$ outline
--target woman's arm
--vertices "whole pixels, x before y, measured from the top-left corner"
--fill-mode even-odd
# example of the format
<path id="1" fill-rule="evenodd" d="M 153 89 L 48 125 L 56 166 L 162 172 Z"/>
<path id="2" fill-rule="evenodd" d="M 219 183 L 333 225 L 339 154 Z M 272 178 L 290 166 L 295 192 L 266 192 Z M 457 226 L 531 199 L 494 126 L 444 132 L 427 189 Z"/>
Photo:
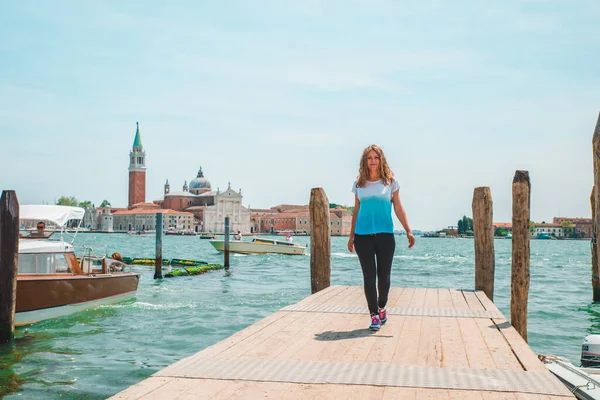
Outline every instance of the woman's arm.
<path id="1" fill-rule="evenodd" d="M 399 190 L 397 190 L 393 193 L 392 200 L 394 208 L 394 212 L 404 228 L 407 234 L 407 237 L 409 241 L 409 248 L 412 248 L 415 242 L 415 238 L 411 231 L 405 211 L 403 206 L 400 200 L 399 194 Z"/>
<path id="2" fill-rule="evenodd" d="M 348 243 L 348 249 L 351 253 L 354 252 L 354 231 L 357 217 L 358 211 L 360 207 L 360 201 L 356 195 L 355 196 L 355 203 L 354 208 L 351 225 L 350 237 Z"/>

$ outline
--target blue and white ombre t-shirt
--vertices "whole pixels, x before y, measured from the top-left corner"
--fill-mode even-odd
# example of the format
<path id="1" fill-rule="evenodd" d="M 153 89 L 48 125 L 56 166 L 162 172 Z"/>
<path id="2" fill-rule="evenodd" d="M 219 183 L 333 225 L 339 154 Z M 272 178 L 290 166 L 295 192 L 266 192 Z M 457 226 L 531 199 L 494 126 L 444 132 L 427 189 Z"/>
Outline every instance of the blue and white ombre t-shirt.
<path id="1" fill-rule="evenodd" d="M 394 229 L 392 217 L 392 194 L 399 190 L 399 184 L 397 180 L 393 178 L 388 186 L 384 185 L 383 180 L 372 182 L 367 181 L 365 187 L 358 187 L 355 180 L 352 191 L 358 198 L 360 202 L 354 233 L 360 235 L 364 235 L 380 233 L 393 233 Z"/>

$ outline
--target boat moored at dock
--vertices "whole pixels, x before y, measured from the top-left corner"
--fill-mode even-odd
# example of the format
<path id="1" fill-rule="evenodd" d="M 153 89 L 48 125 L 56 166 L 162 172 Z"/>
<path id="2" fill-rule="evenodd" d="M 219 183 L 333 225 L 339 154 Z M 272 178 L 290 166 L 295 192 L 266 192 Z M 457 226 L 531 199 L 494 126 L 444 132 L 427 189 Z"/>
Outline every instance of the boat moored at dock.
<path id="1" fill-rule="evenodd" d="M 545 355 L 539 355 L 538 357 L 553 374 L 560 379 L 575 396 L 581 400 L 600 400 L 600 335 L 587 335 L 582 345 L 581 358 L 581 365 L 578 367 L 561 357 Z"/>
<path id="2" fill-rule="evenodd" d="M 83 218 L 84 209 L 77 207 L 53 206 L 44 205 L 40 206 L 20 206 L 20 220 L 40 221 L 37 231 L 24 231 L 19 238 L 17 287 L 15 325 L 19 326 L 31 324 L 42 320 L 59 317 L 93 307 L 97 305 L 112 303 L 133 295 L 137 290 L 140 274 L 131 272 L 129 266 L 115 259 L 89 255 L 81 257 L 81 261 L 77 260 L 72 243 L 63 240 L 63 229 L 68 221 Z M 46 231 L 45 222 L 53 224 L 60 229 L 60 240 L 49 239 L 56 231 Z"/>

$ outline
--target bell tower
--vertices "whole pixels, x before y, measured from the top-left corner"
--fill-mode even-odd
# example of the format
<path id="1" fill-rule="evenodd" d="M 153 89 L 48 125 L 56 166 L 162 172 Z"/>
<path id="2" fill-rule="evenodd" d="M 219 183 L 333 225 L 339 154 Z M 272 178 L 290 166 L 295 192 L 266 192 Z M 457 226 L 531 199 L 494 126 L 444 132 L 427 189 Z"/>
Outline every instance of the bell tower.
<path id="1" fill-rule="evenodd" d="M 145 202 L 146 188 L 146 177 L 145 154 L 143 148 L 139 128 L 139 123 L 136 121 L 136 133 L 132 149 L 130 153 L 129 176 L 129 193 L 128 208 L 137 203 Z"/>

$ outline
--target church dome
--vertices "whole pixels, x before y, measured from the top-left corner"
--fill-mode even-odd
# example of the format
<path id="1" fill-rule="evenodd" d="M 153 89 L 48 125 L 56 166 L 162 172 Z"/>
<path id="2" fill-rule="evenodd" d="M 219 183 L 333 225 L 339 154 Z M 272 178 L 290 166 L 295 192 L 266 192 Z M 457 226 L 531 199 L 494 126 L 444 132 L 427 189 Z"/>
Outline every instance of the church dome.
<path id="1" fill-rule="evenodd" d="M 195 189 L 211 189 L 211 184 L 209 180 L 205 178 L 204 177 L 203 172 L 201 166 L 196 177 L 190 182 L 189 187 L 190 190 Z"/>

